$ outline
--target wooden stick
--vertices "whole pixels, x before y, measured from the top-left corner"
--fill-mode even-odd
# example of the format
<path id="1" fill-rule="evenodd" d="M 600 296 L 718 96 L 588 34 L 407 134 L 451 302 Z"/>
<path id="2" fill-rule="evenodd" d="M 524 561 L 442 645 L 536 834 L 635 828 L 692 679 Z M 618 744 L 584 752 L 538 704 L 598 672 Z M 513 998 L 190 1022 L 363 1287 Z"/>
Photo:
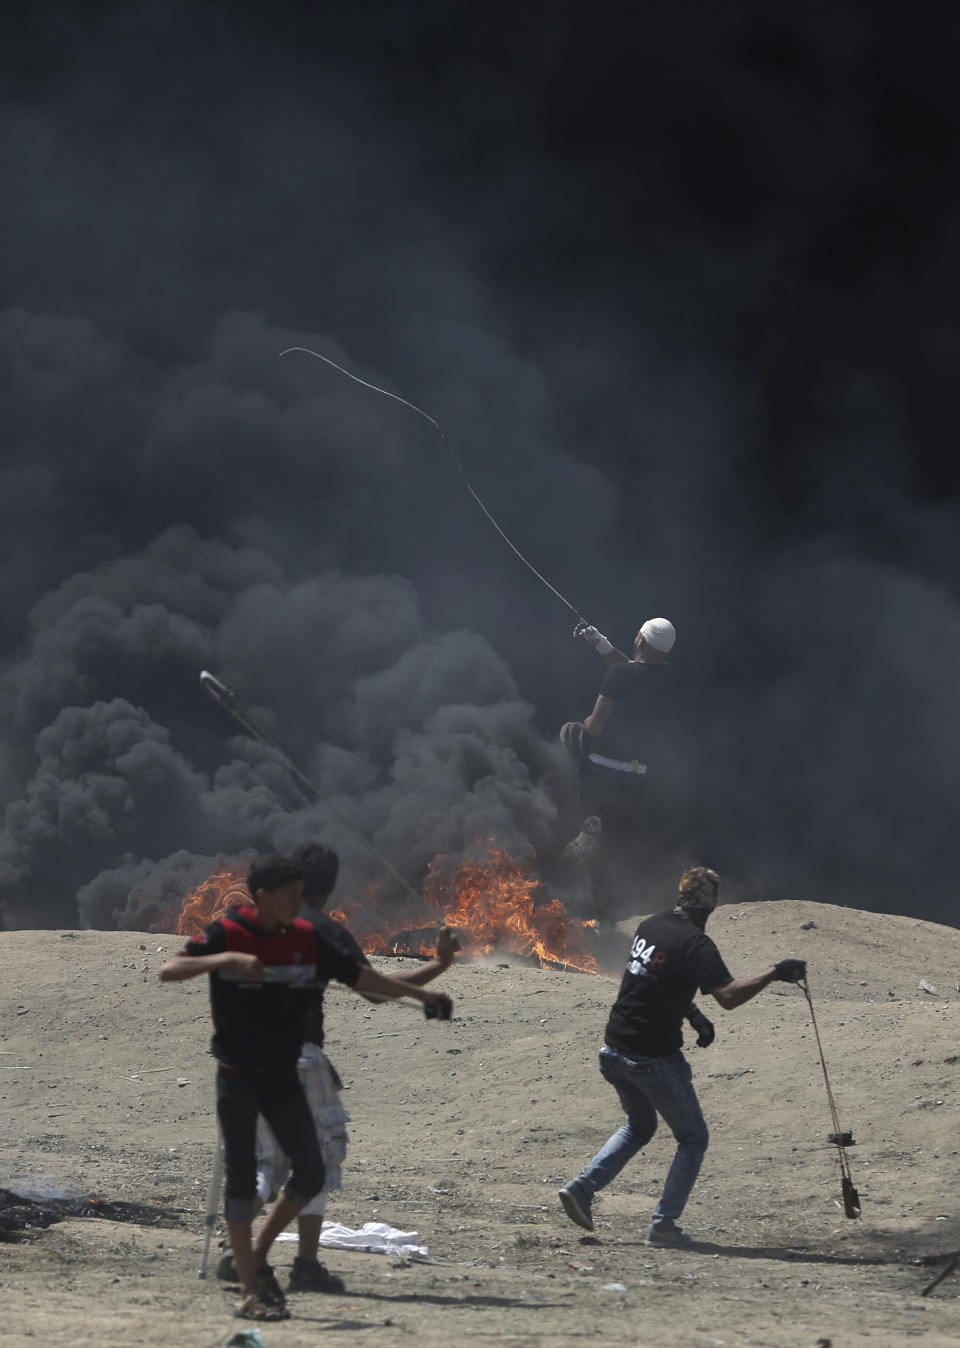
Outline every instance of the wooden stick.
<path id="1" fill-rule="evenodd" d="M 957 1267 L 960 1262 L 960 1251 L 951 1257 L 949 1262 L 936 1278 L 923 1289 L 919 1295 L 926 1296 L 951 1274 Z"/>

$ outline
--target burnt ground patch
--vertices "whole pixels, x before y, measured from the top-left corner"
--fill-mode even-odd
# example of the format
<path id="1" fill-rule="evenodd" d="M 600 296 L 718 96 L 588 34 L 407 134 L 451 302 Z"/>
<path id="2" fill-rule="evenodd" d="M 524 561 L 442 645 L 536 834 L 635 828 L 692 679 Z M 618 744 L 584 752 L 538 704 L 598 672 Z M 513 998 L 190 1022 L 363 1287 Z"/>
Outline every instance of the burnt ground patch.
<path id="1" fill-rule="evenodd" d="M 12 1242 L 29 1238 L 31 1232 L 42 1230 L 65 1219 L 80 1217 L 96 1218 L 148 1227 L 176 1227 L 182 1224 L 179 1210 L 154 1205 L 119 1201 L 115 1202 L 95 1197 L 34 1197 L 19 1194 L 9 1189 L 0 1188 L 0 1242 Z"/>

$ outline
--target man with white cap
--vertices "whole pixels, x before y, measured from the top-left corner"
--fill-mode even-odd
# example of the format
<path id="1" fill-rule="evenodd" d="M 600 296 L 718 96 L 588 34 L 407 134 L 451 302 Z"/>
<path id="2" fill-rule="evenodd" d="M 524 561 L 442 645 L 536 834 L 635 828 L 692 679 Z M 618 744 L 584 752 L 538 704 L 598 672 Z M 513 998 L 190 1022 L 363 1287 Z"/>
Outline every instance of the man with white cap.
<path id="1" fill-rule="evenodd" d="M 581 1228 L 593 1231 L 592 1200 L 654 1136 L 660 1116 L 672 1131 L 678 1146 L 645 1240 L 648 1245 L 664 1248 L 686 1247 L 692 1240 L 677 1224 L 696 1181 L 708 1143 L 708 1132 L 692 1081 L 692 1071 L 682 1053 L 684 1017 L 701 1033 L 697 1043 L 706 1048 L 713 1037 L 700 1029 L 706 1018 L 691 1005 L 697 990 L 711 994 L 727 1012 L 744 1005 L 775 980 L 795 983 L 806 978 L 806 962 L 788 957 L 759 974 L 734 980 L 714 943 L 705 933 L 707 920 L 717 903 L 720 879 L 714 870 L 700 866 L 684 871 L 673 911 L 658 913 L 639 922 L 619 991 L 609 1016 L 599 1063 L 602 1076 L 616 1091 L 627 1118 L 580 1174 L 561 1189 L 558 1197 L 568 1218 Z"/>
<path id="2" fill-rule="evenodd" d="M 617 920 L 618 867 L 633 884 L 653 832 L 652 807 L 663 807 L 669 794 L 668 783 L 682 775 L 676 685 L 668 658 L 677 637 L 671 621 L 660 616 L 646 620 L 635 636 L 632 655 L 628 658 L 594 627 L 579 625 L 573 632 L 595 648 L 607 666 L 593 710 L 582 722 L 567 722 L 561 730 L 561 739 L 577 759 L 580 771 L 580 795 L 584 813 L 600 818 L 602 832 L 588 858 L 595 917 L 601 920 Z"/>

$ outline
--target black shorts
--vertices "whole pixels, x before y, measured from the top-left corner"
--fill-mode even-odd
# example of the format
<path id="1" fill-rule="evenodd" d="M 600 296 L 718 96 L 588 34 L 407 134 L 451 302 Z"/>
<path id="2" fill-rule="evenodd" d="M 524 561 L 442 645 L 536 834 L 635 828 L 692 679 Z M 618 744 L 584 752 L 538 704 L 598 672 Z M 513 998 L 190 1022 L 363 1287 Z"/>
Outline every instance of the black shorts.
<path id="1" fill-rule="evenodd" d="M 219 1068 L 217 1076 L 217 1109 L 225 1152 L 225 1215 L 228 1220 L 252 1220 L 256 1198 L 256 1131 L 258 1114 L 262 1114 L 290 1162 L 291 1174 L 284 1190 L 284 1197 L 305 1204 L 324 1187 L 325 1167 L 313 1119 L 295 1065 L 268 1071 L 246 1072 Z"/>

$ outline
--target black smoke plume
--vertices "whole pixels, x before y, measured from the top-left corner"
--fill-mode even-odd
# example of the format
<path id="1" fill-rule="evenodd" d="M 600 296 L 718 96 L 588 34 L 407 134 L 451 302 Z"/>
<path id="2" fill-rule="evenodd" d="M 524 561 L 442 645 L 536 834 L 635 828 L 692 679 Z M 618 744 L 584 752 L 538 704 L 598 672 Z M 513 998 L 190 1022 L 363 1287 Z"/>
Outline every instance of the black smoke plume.
<path id="1" fill-rule="evenodd" d="M 320 805 L 306 807 L 279 763 L 202 695 L 200 668 L 224 678 L 336 805 L 417 886 L 433 854 L 459 852 L 484 835 L 535 853 L 548 874 L 577 818 L 557 729 L 591 710 L 601 672 L 563 605 L 518 562 L 470 500 L 435 431 L 418 417 L 285 347 L 310 346 L 435 415 L 504 529 L 564 595 L 622 647 L 654 613 L 675 621 L 692 809 L 674 836 L 651 839 L 651 865 L 622 900 L 625 913 L 666 902 L 677 865 L 714 864 L 735 897 L 814 898 L 953 921 L 951 808 L 960 749 L 957 483 L 953 459 L 958 192 L 948 159 L 958 131 L 953 68 L 957 18 L 932 7 L 900 25 L 871 5 L 670 7 L 591 27 L 573 6 L 455 8 L 384 1 L 352 10 L 273 4 L 98 3 L 72 10 L 40 0 L 5 46 L 0 147 L 5 192 L 0 253 L 0 504 L 6 548 L 0 575 L 0 906 L 7 926 L 141 925 L 221 858 L 324 836 L 343 851 L 345 891 L 384 881 L 373 857 Z"/>

